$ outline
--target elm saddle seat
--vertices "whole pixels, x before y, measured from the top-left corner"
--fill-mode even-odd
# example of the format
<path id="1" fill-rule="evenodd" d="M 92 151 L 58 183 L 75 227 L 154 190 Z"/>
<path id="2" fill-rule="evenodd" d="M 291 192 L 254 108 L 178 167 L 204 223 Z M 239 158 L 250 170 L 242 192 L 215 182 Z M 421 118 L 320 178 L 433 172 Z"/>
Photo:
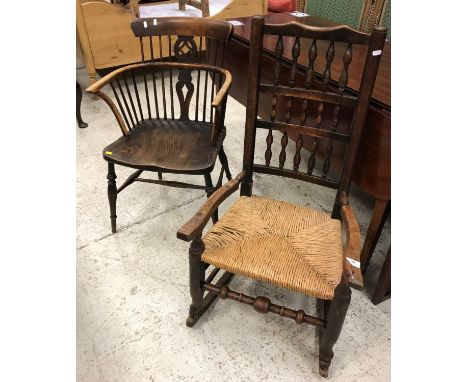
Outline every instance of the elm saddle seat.
<path id="1" fill-rule="evenodd" d="M 198 174 L 202 171 L 213 169 L 219 152 L 226 134 L 226 127 L 223 128 L 215 145 L 211 145 L 212 124 L 208 122 L 181 120 L 146 119 L 142 121 L 126 136 L 122 136 L 103 150 L 103 156 L 106 161 L 133 168 L 154 171 L 162 170 L 173 173 Z"/>

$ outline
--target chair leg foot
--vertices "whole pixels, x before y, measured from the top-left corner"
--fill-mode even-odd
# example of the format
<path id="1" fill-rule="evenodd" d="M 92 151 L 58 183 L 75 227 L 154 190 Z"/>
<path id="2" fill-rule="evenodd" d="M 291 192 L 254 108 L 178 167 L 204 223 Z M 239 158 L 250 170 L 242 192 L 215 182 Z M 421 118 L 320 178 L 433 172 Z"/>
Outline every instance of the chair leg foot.
<path id="1" fill-rule="evenodd" d="M 324 367 L 320 366 L 319 371 L 319 373 L 322 377 L 327 378 L 328 378 L 329 367 Z"/>
<path id="2" fill-rule="evenodd" d="M 209 292 L 202 300 L 200 307 L 198 309 L 193 303 L 190 307 L 189 314 L 186 321 L 186 325 L 189 327 L 193 327 L 196 323 L 203 315 L 206 311 L 216 300 L 220 296 L 213 292 Z M 233 274 L 229 272 L 225 272 L 220 278 L 216 284 L 217 286 L 221 287 L 225 285 L 228 285 L 233 276 Z M 201 290 L 201 296 L 203 296 L 203 290 Z"/>
<path id="3" fill-rule="evenodd" d="M 319 372 L 322 377 L 327 377 L 330 364 L 333 357 L 334 356 L 333 347 L 339 337 L 347 312 L 348 307 L 351 299 L 351 288 L 346 284 L 341 282 L 335 289 L 335 294 L 333 300 L 330 302 L 326 316 L 326 325 L 323 331 L 320 339 L 319 362 Z"/>
<path id="4" fill-rule="evenodd" d="M 117 190 L 116 183 L 115 179 L 117 178 L 115 172 L 114 164 L 108 161 L 108 173 L 107 177 L 108 181 L 108 197 L 110 209 L 111 229 L 112 233 L 116 233 L 116 219 L 117 217 L 116 212 Z"/>
<path id="5" fill-rule="evenodd" d="M 230 180 L 232 180 L 232 176 L 230 171 L 227 157 L 222 146 L 221 147 L 219 153 L 219 159 L 225 171 L 227 179 Z"/>
<path id="6" fill-rule="evenodd" d="M 191 306 L 189 311 L 189 315 L 186 320 L 186 326 L 189 327 L 193 327 L 199 319 L 201 316 L 201 314 L 197 313 L 196 310 L 192 310 L 192 306 Z"/>

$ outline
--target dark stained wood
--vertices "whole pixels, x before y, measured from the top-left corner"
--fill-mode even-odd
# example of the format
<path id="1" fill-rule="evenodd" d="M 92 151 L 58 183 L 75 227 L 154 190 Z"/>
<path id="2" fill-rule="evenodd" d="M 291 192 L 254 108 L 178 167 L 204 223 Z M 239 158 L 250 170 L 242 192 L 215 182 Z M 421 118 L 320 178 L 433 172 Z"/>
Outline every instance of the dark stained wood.
<path id="1" fill-rule="evenodd" d="M 324 327 L 324 321 L 316 317 L 308 315 L 302 310 L 293 310 L 286 307 L 274 304 L 267 298 L 260 296 L 253 298 L 247 295 L 230 290 L 227 285 L 221 287 L 205 282 L 203 288 L 218 295 L 222 299 L 230 299 L 247 305 L 251 305 L 257 312 L 265 314 L 271 312 L 281 316 L 295 320 L 299 324 L 304 323 L 320 327 Z"/>
<path id="2" fill-rule="evenodd" d="M 367 45 L 369 42 L 369 34 L 361 32 L 344 25 L 326 27 L 306 26 L 304 29 L 304 23 L 299 21 L 295 17 L 291 15 L 295 20 L 288 23 L 280 24 L 267 18 L 266 20 L 269 24 L 265 25 L 264 33 L 268 35 L 276 35 L 314 39 L 319 39 L 338 42 Z"/>
<path id="3" fill-rule="evenodd" d="M 112 72 L 89 87 L 87 91 L 100 97 L 108 104 L 117 120 L 123 136 L 103 150 L 104 159 L 109 162 L 108 191 L 111 213 L 112 233 L 116 231 L 116 204 L 117 194 L 136 181 L 183 188 L 204 189 L 209 197 L 221 184 L 224 173 L 231 179 L 228 162 L 222 146 L 226 133 L 224 122 L 227 97 L 232 78 L 229 72 L 222 68 L 224 45 L 232 31 L 232 25 L 225 21 L 182 17 L 184 18 L 140 19 L 132 21 L 131 26 L 141 45 L 141 63 L 128 65 Z M 162 178 L 162 172 L 204 176 L 205 186 Z M 117 190 L 115 182 L 114 164 L 137 169 Z M 221 173 L 214 187 L 210 174 L 218 157 L 221 163 Z M 170 56 L 168 60 L 162 58 L 162 38 L 168 41 Z M 116 103 L 101 90 L 107 83 L 111 87 Z M 157 172 L 159 179 L 141 178 L 143 171 Z M 192 99 L 196 91 L 196 116 L 191 110 Z M 204 93 L 201 89 L 200 75 L 205 77 Z M 175 104 L 178 100 L 180 114 L 175 116 Z M 156 37 L 159 43 L 159 53 L 152 42 Z M 145 57 L 145 44 L 149 44 L 149 57 Z M 203 111 L 199 110 L 198 101 L 204 104 Z M 217 221 L 216 210 L 213 214 L 213 220 Z M 206 91 L 209 81 L 211 92 Z M 199 116 L 203 112 L 203 123 Z M 177 80 L 172 79 L 178 74 Z M 195 85 L 194 73 L 197 78 Z M 211 117 L 206 121 L 207 114 Z"/>
<path id="4" fill-rule="evenodd" d="M 347 142 L 349 141 L 349 135 L 339 133 L 330 131 L 323 130 L 312 127 L 306 127 L 302 125 L 289 124 L 280 122 L 267 122 L 262 120 L 256 121 L 256 127 L 259 128 L 275 130 L 282 130 L 287 129 L 295 132 L 301 135 L 314 136 L 314 137 L 329 138 L 340 141 Z"/>
<path id="5" fill-rule="evenodd" d="M 260 84 L 260 91 L 269 94 L 279 95 L 303 99 L 306 100 L 313 100 L 337 104 L 345 106 L 354 107 L 357 102 L 357 98 L 352 96 L 346 96 L 338 95 L 334 93 L 326 91 L 319 91 L 311 89 L 297 89 L 289 88 L 282 86 L 275 86 L 264 84 Z"/>
<path id="6" fill-rule="evenodd" d="M 221 41 L 227 41 L 232 33 L 233 28 L 232 24 L 221 20 L 197 18 L 198 17 L 164 17 L 160 18 L 140 18 L 132 20 L 130 25 L 133 32 L 137 37 L 159 36 L 175 35 L 190 36 L 200 36 Z M 156 19 L 156 25 L 153 24 Z"/>
<path id="7" fill-rule="evenodd" d="M 381 63 L 372 95 L 372 98 L 383 107 L 391 105 L 391 45 L 389 41 L 386 41 L 382 54 Z M 294 21 L 307 26 L 322 27 L 330 27 L 337 26 L 337 24 L 316 16 L 309 16 L 301 18 L 297 18 L 287 13 L 272 13 L 265 16 L 265 22 L 269 24 L 282 24 Z M 359 86 L 362 72 L 359 68 L 363 64 L 366 54 L 366 50 L 365 46 L 357 45 L 353 45 L 353 64 L 349 69 L 349 75 L 348 88 L 356 90 Z M 232 43 L 242 44 L 248 48 L 250 46 L 251 26 L 252 17 L 235 18 L 244 24 L 234 26 L 231 43 L 228 43 L 229 48 L 226 53 L 231 49 Z M 325 57 L 323 53 L 328 47 L 328 42 L 316 40 L 317 50 L 322 53 L 316 59 L 314 70 L 319 73 L 323 73 L 326 61 Z M 309 51 L 312 41 L 303 41 L 301 54 L 298 59 L 299 66 L 303 68 L 307 68 L 309 60 Z M 263 45 L 264 54 L 273 58 L 274 55 L 276 40 L 272 35 L 265 38 Z M 291 49 L 294 42 L 294 38 L 283 37 L 284 47 L 284 58 L 291 61 Z M 342 67 L 338 63 L 331 66 L 331 74 L 332 78 L 339 78 Z M 342 57 L 346 50 L 347 44 L 337 44 L 335 52 L 336 56 Z M 226 69 L 230 70 L 232 74 L 236 73 L 228 68 L 232 67 L 226 63 Z M 239 58 L 240 62 L 245 58 L 243 53 Z"/>
<path id="8" fill-rule="evenodd" d="M 334 297 L 327 310 L 326 317 L 326 327 L 323 331 L 320 339 L 319 354 L 319 371 L 321 376 L 327 377 L 330 364 L 333 357 L 334 356 L 333 347 L 339 337 L 347 312 L 351 298 L 351 291 L 349 286 L 345 283 L 341 283 L 336 287 Z"/>
<path id="9" fill-rule="evenodd" d="M 103 149 L 104 159 L 120 165 L 148 171 L 158 171 L 171 173 L 204 174 L 214 167 L 221 144 L 224 139 L 226 131 L 223 129 L 216 145 L 211 145 L 212 124 L 208 122 L 198 122 L 183 120 L 164 120 L 153 119 L 140 122 L 130 135 L 122 137 Z"/>
<path id="10" fill-rule="evenodd" d="M 366 235 L 365 241 L 362 250 L 360 258 L 362 272 L 365 273 L 379 238 L 387 217 L 390 211 L 390 202 L 386 200 L 377 199 L 374 206 L 373 211 Z"/>
<path id="11" fill-rule="evenodd" d="M 385 300 L 391 297 L 391 247 L 388 251 L 383 265 L 375 288 L 372 297 L 371 301 L 376 305 Z"/>
<path id="12" fill-rule="evenodd" d="M 365 127 L 362 134 L 361 147 L 358 153 L 353 174 L 353 181 L 367 192 L 379 199 L 390 199 L 390 155 L 391 97 L 390 88 L 391 72 L 390 68 L 391 54 L 391 42 L 386 42 L 384 48 Z M 247 84 L 242 67 L 249 53 L 251 22 L 251 18 L 239 18 L 245 25 L 235 26 L 231 41 L 227 43 L 225 58 L 225 66 L 233 75 L 234 80 L 229 94 L 244 105 L 247 105 L 245 90 Z M 357 68 L 363 64 L 365 57 L 365 46 L 353 46 L 353 63 L 349 66 L 347 90 L 344 95 L 355 96 L 354 90 L 359 88 L 359 82 L 361 78 L 361 71 Z M 261 63 L 262 82 L 272 82 L 272 76 L 268 74 L 273 72 L 276 39 L 272 38 L 265 38 Z M 322 27 L 327 27 L 336 25 L 326 20 L 313 16 L 298 18 L 286 14 L 270 14 L 265 16 L 266 23 L 278 23 L 282 24 L 290 21 Z M 309 57 L 313 44 L 305 41 L 302 44 L 302 51 L 298 59 L 300 81 L 305 82 L 308 67 L 310 62 Z M 323 41 L 317 41 L 317 50 L 323 53 L 317 56 L 313 70 L 317 73 L 323 73 L 325 66 L 325 59 L 323 52 L 327 49 Z M 271 104 L 265 99 L 260 99 L 258 115 L 265 120 L 270 118 Z M 284 63 L 291 62 L 290 52 L 294 39 L 284 37 Z M 331 165 L 335 168 L 339 168 L 336 158 L 343 156 L 344 146 L 335 145 Z M 343 67 L 338 64 L 331 67 L 332 78 L 339 79 Z M 347 45 L 336 45 L 336 56 L 341 58 L 346 51 Z M 305 141 L 304 148 L 310 150 L 311 142 Z M 343 118 L 342 123 L 346 124 Z"/>
<path id="13" fill-rule="evenodd" d="M 190 305 L 189 316 L 187 319 L 187 326 L 193 326 L 200 316 L 201 314 L 203 303 L 203 295 L 202 284 L 205 279 L 205 271 L 201 261 L 201 255 L 204 250 L 204 244 L 199 235 L 191 243 L 189 251 L 190 281 L 190 293 L 192 300 L 192 304 Z"/>
<path id="14" fill-rule="evenodd" d="M 108 181 L 108 186 L 107 190 L 110 209 L 111 229 L 112 233 L 116 233 L 116 217 L 117 219 L 116 210 L 117 191 L 116 182 L 117 177 L 115 173 L 115 168 L 114 163 L 108 162 L 108 173 L 107 177 Z"/>
<path id="15" fill-rule="evenodd" d="M 304 173 L 288 169 L 284 169 L 256 164 L 254 164 L 252 168 L 254 172 L 287 177 L 304 181 L 316 184 L 335 189 L 338 189 L 339 185 L 337 182 L 333 182 L 332 180 L 324 179 L 315 175 L 304 174 Z"/>
<path id="16" fill-rule="evenodd" d="M 82 94 L 82 90 L 80 85 L 77 81 L 76 84 L 76 117 L 79 128 L 85 128 L 89 125 L 83 121 L 81 115 L 81 110 Z"/>

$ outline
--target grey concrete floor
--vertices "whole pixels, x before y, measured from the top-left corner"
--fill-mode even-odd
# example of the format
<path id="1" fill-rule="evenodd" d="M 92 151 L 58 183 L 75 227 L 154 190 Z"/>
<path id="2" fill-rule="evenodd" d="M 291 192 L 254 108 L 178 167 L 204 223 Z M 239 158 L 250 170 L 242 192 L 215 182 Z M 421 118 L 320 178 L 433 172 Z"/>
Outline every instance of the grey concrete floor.
<path id="1" fill-rule="evenodd" d="M 104 103 L 84 94 L 82 106 L 82 117 L 90 126 L 86 129 L 76 129 L 77 151 L 77 253 L 77 381 L 322 381 L 318 373 L 318 345 L 315 329 L 271 314 L 259 315 L 252 308 L 229 301 L 216 302 L 193 329 L 185 326 L 190 300 L 188 281 L 188 244 L 175 238 L 177 229 L 193 215 L 205 200 L 204 191 L 168 188 L 137 182 L 121 193 L 117 201 L 118 233 L 111 235 L 106 188 L 107 166 L 101 155 L 102 149 L 121 135 L 114 118 Z M 341 336 L 336 346 L 328 381 L 390 381 L 390 300 L 374 307 L 369 296 L 373 289 L 390 242 L 390 222 L 386 222 L 366 277 L 366 290 L 353 292 L 351 303 Z M 254 181 L 254 193 L 329 211 L 334 199 L 334 191 L 294 180 L 256 175 Z M 233 175 L 241 170 L 245 108 L 230 97 L 228 101 L 226 120 L 227 134 L 225 148 Z M 266 294 L 275 302 L 314 313 L 314 305 L 303 296 L 241 277 L 234 277 L 231 288 L 253 296 Z M 351 203 L 356 212 L 363 237 L 369 223 L 373 200 L 356 188 L 351 189 Z M 125 180 L 132 170 L 117 166 L 117 182 Z M 77 80 L 85 87 L 88 79 L 82 66 L 77 68 Z M 238 194 L 227 199 L 220 210 L 221 216 Z M 288 158 L 294 156 L 293 145 L 288 145 Z M 263 156 L 259 149 L 258 158 Z"/>

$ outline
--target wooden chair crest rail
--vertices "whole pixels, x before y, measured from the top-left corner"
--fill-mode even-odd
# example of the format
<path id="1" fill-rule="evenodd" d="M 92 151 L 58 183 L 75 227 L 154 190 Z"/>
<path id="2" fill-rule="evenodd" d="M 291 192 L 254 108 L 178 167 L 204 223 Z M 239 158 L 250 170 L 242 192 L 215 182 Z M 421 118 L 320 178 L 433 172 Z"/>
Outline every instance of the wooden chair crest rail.
<path id="1" fill-rule="evenodd" d="M 271 312 L 294 320 L 298 323 L 306 323 L 317 326 L 321 330 L 319 363 L 320 374 L 326 378 L 333 355 L 333 347 L 339 337 L 351 296 L 350 286 L 362 287 L 362 278 L 359 261 L 360 255 L 360 233 L 358 224 L 347 197 L 354 163 L 387 32 L 384 28 L 375 28 L 370 35 L 344 26 L 326 28 L 310 27 L 293 22 L 281 25 L 265 24 L 263 17 L 257 16 L 252 21 L 243 165 L 243 171 L 213 194 L 192 219 L 179 229 L 177 237 L 191 242 L 189 253 L 191 305 L 186 325 L 193 326 L 217 296 L 253 306 L 256 311 L 262 313 Z M 331 214 L 276 200 L 252 195 L 254 172 L 297 179 L 336 189 L 336 198 Z M 238 274 L 304 294 L 318 299 L 320 310 L 318 317 L 274 304 L 266 297 L 252 297 L 230 290 L 227 285 L 233 274 Z M 356 96 L 345 93 L 354 44 L 362 45 L 367 48 L 360 87 Z M 264 39 L 276 39 L 273 83 L 261 82 L 260 61 Z M 220 204 L 240 187 L 241 196 L 202 239 L 203 229 Z M 335 141 L 345 142 L 347 147 L 342 166 L 335 179 L 329 177 L 330 161 Z M 333 92 L 327 85 L 331 80 L 331 66 L 335 58 L 336 44 L 345 44 L 346 48 L 341 59 L 342 68 L 337 87 Z M 297 61 L 302 46 L 308 46 L 309 64 L 304 83 L 296 83 Z M 267 129 L 265 163 L 254 163 L 257 130 Z M 326 63 L 322 76 L 317 76 L 314 66 L 318 53 L 316 40 L 327 40 Z M 285 74 L 280 64 L 284 49 L 283 39 L 287 35 L 295 39 L 292 45 L 292 61 Z M 258 119 L 259 96 L 271 97 L 271 112 L 269 120 Z M 291 162 L 293 169 L 287 169 L 286 150 L 289 141 L 288 134 L 299 134 Z M 344 109 L 350 109 L 353 114 L 351 128 L 346 131 L 339 131 L 340 117 Z M 273 130 L 280 130 L 281 136 L 277 164 L 272 161 Z M 304 161 L 301 160 L 303 136 L 312 136 L 314 148 Z M 317 145 L 325 145 L 326 156 L 319 171 L 314 154 Z M 323 113 L 327 107 L 334 114 L 330 124 L 323 123 Z M 302 111 L 297 121 L 293 121 L 291 111 L 295 106 Z M 283 120 L 279 120 L 277 110 L 281 104 L 285 107 Z M 216 283 L 211 283 L 221 269 L 225 272 Z M 346 244 L 342 243 L 342 224 L 346 235 Z M 215 268 L 206 276 L 205 271 L 211 266 Z M 302 44 L 304 39 L 312 40 L 309 44 Z"/>
<path id="2" fill-rule="evenodd" d="M 221 185 L 224 174 L 231 179 L 228 162 L 222 146 L 226 133 L 224 122 L 227 97 L 232 80 L 230 73 L 222 68 L 224 44 L 232 32 L 232 25 L 226 21 L 185 18 L 169 18 L 153 24 L 153 19 L 140 19 L 132 21 L 131 28 L 140 40 L 142 62 L 117 69 L 90 86 L 87 91 L 98 96 L 106 102 L 115 116 L 123 136 L 103 149 L 103 157 L 108 163 L 108 193 L 112 232 L 116 233 L 116 206 L 117 194 L 136 181 L 183 188 L 204 189 L 209 197 Z M 173 173 L 204 176 L 205 184 L 201 185 L 163 179 L 162 173 Z M 118 189 L 116 185 L 115 164 L 137 169 Z M 163 60 L 163 55 L 155 51 L 153 41 L 167 39 L 170 50 L 170 62 Z M 213 185 L 211 174 L 218 156 L 221 164 L 221 169 L 217 183 Z M 140 178 L 143 171 L 158 172 L 158 179 Z M 114 100 L 102 90 L 107 84 Z"/>

